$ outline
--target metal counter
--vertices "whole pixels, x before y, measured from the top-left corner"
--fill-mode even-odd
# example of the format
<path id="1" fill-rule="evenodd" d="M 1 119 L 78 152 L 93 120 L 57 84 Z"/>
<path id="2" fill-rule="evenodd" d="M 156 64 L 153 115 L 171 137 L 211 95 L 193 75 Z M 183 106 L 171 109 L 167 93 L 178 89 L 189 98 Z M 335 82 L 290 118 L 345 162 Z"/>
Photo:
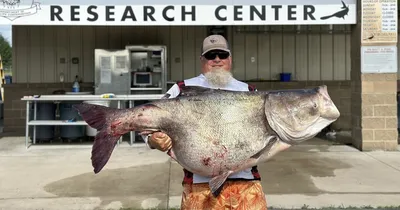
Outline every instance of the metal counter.
<path id="1" fill-rule="evenodd" d="M 165 94 L 146 94 L 144 95 L 116 95 L 112 98 L 102 98 L 101 95 L 41 95 L 36 97 L 32 96 L 24 96 L 21 100 L 26 102 L 26 137 L 25 135 L 26 143 L 26 148 L 28 148 L 29 130 L 29 126 L 33 126 L 33 134 L 32 143 L 36 145 L 36 126 L 51 125 L 57 126 L 88 125 L 84 120 L 73 122 L 66 122 L 62 120 L 37 120 L 37 101 L 51 101 L 55 102 L 66 101 L 118 101 L 118 108 L 121 108 L 121 101 L 129 101 L 129 107 L 132 107 L 133 102 L 139 100 L 154 100 L 161 99 Z M 32 102 L 34 105 L 34 115 L 33 120 L 29 120 L 30 105 Z M 134 132 L 130 131 L 130 141 L 131 145 L 133 144 Z M 118 145 L 122 139 L 122 136 L 118 142 Z"/>

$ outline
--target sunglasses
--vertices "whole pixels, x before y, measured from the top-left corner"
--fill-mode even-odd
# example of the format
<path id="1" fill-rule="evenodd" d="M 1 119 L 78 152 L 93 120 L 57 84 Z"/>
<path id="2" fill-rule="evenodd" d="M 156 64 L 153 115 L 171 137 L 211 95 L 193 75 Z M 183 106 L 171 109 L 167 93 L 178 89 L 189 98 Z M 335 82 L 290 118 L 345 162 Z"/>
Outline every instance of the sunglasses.
<path id="1" fill-rule="evenodd" d="M 216 57 L 217 56 L 221 59 L 227 59 L 230 55 L 230 53 L 225 51 L 211 51 L 204 54 L 204 57 L 208 60 L 214 60 Z"/>

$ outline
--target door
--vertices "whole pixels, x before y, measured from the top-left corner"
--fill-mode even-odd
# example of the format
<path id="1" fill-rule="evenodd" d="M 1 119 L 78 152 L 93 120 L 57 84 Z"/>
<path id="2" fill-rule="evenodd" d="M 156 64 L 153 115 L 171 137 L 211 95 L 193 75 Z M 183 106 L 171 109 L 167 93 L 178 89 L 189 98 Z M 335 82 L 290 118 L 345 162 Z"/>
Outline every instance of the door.
<path id="1" fill-rule="evenodd" d="M 117 95 L 126 95 L 130 94 L 130 60 L 129 51 L 125 49 L 119 50 L 113 50 L 95 49 L 95 94 L 97 95 L 107 93 L 113 93 Z"/>

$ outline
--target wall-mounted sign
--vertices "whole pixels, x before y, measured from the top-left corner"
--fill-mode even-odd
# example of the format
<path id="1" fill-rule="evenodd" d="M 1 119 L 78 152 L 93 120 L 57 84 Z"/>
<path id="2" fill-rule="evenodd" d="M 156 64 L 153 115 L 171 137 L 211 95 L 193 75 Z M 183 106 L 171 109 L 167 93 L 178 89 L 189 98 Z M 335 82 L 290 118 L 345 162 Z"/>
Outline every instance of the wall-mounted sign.
<path id="1" fill-rule="evenodd" d="M 0 24 L 25 25 L 147 25 L 261 25 L 330 24 L 356 24 L 356 0 L 311 0 L 307 1 L 297 0 L 271 0 L 267 1 L 257 0 L 227 0 L 217 1 L 207 0 L 203 1 L 193 0 L 174 0 L 170 1 L 160 0 L 141 0 L 137 1 L 119 0 L 112 1 L 100 0 L 72 0 L 68 1 L 60 0 L 54 0 L 41 4 L 40 0 L 3 0 L 0 6 Z"/>
<path id="2" fill-rule="evenodd" d="M 361 46 L 361 73 L 397 73 L 397 46 Z"/>
<path id="3" fill-rule="evenodd" d="M 398 23 L 397 0 L 362 0 L 362 6 L 361 10 L 362 20 L 362 26 L 361 31 L 363 44 L 368 43 L 396 43 L 398 34 Z"/>

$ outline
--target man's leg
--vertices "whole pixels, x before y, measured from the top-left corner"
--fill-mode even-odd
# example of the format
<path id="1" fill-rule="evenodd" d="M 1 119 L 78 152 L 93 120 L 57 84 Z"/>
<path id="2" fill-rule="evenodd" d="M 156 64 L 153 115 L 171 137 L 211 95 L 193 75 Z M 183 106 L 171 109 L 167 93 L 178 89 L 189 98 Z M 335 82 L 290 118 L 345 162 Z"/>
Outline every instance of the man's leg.
<path id="1" fill-rule="evenodd" d="M 202 209 L 206 210 L 233 209 L 239 210 L 243 209 L 248 210 L 267 210 L 267 205 L 264 193 L 260 181 L 227 181 L 224 186 L 222 191 L 220 195 L 216 198 L 212 195 L 209 189 L 208 183 L 198 184 L 184 184 L 182 196 L 181 209 L 186 210 L 193 210 Z"/>
<path id="2" fill-rule="evenodd" d="M 209 189 L 208 183 L 202 183 L 200 184 L 183 184 L 183 189 L 181 205 L 181 210 L 215 210 L 224 209 L 223 205 L 221 206 L 219 201 L 221 197 L 215 198 L 211 193 Z"/>
<path id="3" fill-rule="evenodd" d="M 227 186 L 225 194 L 228 194 L 226 199 L 230 204 L 229 208 L 239 210 L 239 209 L 250 210 L 267 210 L 267 204 L 264 192 L 260 181 L 231 181 L 227 182 Z"/>

